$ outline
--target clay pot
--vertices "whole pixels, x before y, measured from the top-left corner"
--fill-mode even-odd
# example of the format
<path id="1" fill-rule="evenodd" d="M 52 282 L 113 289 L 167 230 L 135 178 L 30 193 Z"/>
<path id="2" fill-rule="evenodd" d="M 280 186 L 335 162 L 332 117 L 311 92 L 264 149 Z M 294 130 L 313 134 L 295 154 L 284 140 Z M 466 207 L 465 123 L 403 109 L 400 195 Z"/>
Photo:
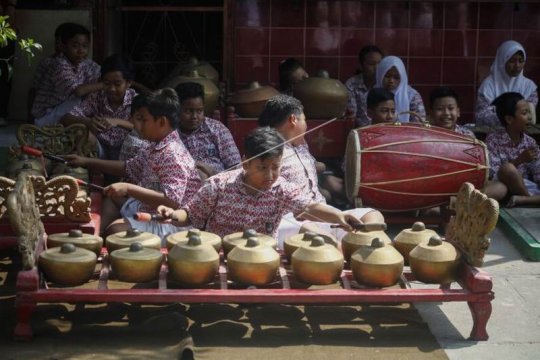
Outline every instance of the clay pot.
<path id="1" fill-rule="evenodd" d="M 231 250 L 227 257 L 228 276 L 230 280 L 242 284 L 260 286 L 270 283 L 275 280 L 280 263 L 280 257 L 276 250 L 269 246 L 264 244 L 258 238 L 250 237 L 245 244 L 239 244 Z"/>
<path id="2" fill-rule="evenodd" d="M 415 222 L 411 228 L 405 229 L 400 232 L 394 239 L 394 246 L 403 256 L 405 260 L 405 265 L 409 265 L 409 254 L 411 250 L 415 248 L 418 244 L 423 243 L 427 243 L 432 236 L 437 235 L 437 233 L 430 229 L 426 229 L 424 222 Z"/>
<path id="3" fill-rule="evenodd" d="M 146 282 L 158 279 L 163 256 L 159 250 L 144 247 L 141 243 L 136 242 L 131 244 L 128 248 L 123 248 L 115 250 L 110 253 L 110 262 L 112 270 L 118 280 L 126 282 Z"/>
<path id="4" fill-rule="evenodd" d="M 73 229 L 68 232 L 51 234 L 47 238 L 47 248 L 61 247 L 63 244 L 70 243 L 77 247 L 82 248 L 89 250 L 93 252 L 98 256 L 100 255 L 102 248 L 103 244 L 103 240 L 101 237 L 90 234 L 85 234 L 79 229 Z"/>
<path id="5" fill-rule="evenodd" d="M 312 285 L 327 285 L 335 283 L 339 280 L 344 264 L 344 259 L 342 254 L 333 246 L 325 243 L 324 239 L 319 236 L 315 236 L 308 245 L 304 244 L 294 251 L 291 258 L 293 272 L 297 280 L 304 283 Z"/>
<path id="6" fill-rule="evenodd" d="M 338 80 L 329 78 L 328 72 L 322 70 L 314 77 L 307 78 L 294 85 L 293 92 L 293 96 L 300 100 L 304 107 L 304 112 L 307 119 L 324 119 L 338 117 L 342 116 L 345 112 L 348 99 L 348 92 L 344 84 Z"/>
<path id="7" fill-rule="evenodd" d="M 215 84 L 211 80 L 204 77 L 200 76 L 197 70 L 192 70 L 189 74 L 183 75 L 179 75 L 166 80 L 164 87 L 169 87 L 174 89 L 178 84 L 183 83 L 189 82 L 198 83 L 202 85 L 204 89 L 204 95 L 205 97 L 204 102 L 205 106 L 204 109 L 206 116 L 211 115 L 218 105 L 220 95 L 219 90 Z"/>
<path id="8" fill-rule="evenodd" d="M 161 241 L 160 237 L 154 234 L 133 229 L 129 229 L 129 230 L 110 235 L 106 239 L 106 246 L 109 253 L 115 250 L 129 247 L 132 243 L 137 242 L 141 243 L 145 248 L 151 248 L 159 250 L 161 247 Z"/>
<path id="9" fill-rule="evenodd" d="M 90 250 L 79 248 L 72 244 L 68 243 L 59 247 L 55 247 L 47 250 L 41 253 L 38 260 L 39 266 L 48 280 L 59 285 L 70 286 L 77 286 L 85 283 L 91 278 L 94 273 L 97 260 L 96 254 Z"/>
<path id="10" fill-rule="evenodd" d="M 430 238 L 428 242 L 419 243 L 410 253 L 410 265 L 411 271 L 416 279 L 425 283 L 444 284 L 448 284 L 455 280 L 456 276 L 456 271 L 459 264 L 460 255 L 452 244 L 442 240 L 439 236 L 435 235 Z"/>
<path id="11" fill-rule="evenodd" d="M 217 235 L 212 233 L 199 230 L 194 228 L 186 231 L 182 231 L 177 233 L 172 234 L 166 237 L 167 247 L 169 251 L 176 245 L 187 244 L 190 237 L 195 236 L 199 237 L 201 242 L 204 244 L 210 244 L 218 253 L 221 249 L 222 245 L 222 239 Z"/>
<path id="12" fill-rule="evenodd" d="M 378 238 L 388 245 L 392 245 L 392 241 L 385 232 L 381 230 L 375 231 L 366 231 L 358 230 L 356 231 L 350 232 L 345 235 L 342 240 L 342 251 L 344 255 L 345 261 L 350 263 L 351 259 L 351 255 L 357 251 L 360 247 L 365 246 L 371 246 L 373 239 Z"/>
<path id="13" fill-rule="evenodd" d="M 216 275 L 219 269 L 219 255 L 213 246 L 209 243 L 204 243 L 200 237 L 196 235 L 190 235 L 188 242 L 180 242 L 173 247 L 169 252 L 167 257 L 168 259 L 169 273 L 174 280 L 188 286 L 196 286 L 206 284 L 212 282 Z"/>
<path id="14" fill-rule="evenodd" d="M 404 258 L 394 247 L 387 244 L 381 238 L 374 238 L 369 246 L 361 246 L 351 257 L 351 268 L 354 278 L 357 282 L 368 286 L 383 287 L 391 286 L 397 283 L 402 273 L 404 264 Z"/>
<path id="15" fill-rule="evenodd" d="M 259 233 L 252 229 L 248 229 L 242 232 L 239 232 L 224 236 L 222 244 L 224 252 L 226 255 L 235 247 L 240 244 L 245 244 L 249 238 L 255 237 L 263 244 L 267 245 L 275 249 L 277 248 L 277 241 L 271 237 L 267 235 Z"/>
<path id="16" fill-rule="evenodd" d="M 274 88 L 270 86 L 262 86 L 256 81 L 250 83 L 246 89 L 240 90 L 233 94 L 229 102 L 235 107 L 235 111 L 240 117 L 251 118 L 258 118 L 262 111 L 268 99 L 280 93 Z"/>

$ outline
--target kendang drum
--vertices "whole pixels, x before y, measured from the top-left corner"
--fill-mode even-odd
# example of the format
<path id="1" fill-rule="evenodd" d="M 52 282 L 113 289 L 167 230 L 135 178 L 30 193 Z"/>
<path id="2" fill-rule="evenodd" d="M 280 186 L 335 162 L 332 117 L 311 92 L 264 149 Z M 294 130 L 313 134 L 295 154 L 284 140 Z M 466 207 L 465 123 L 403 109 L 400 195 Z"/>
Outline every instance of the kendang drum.
<path id="1" fill-rule="evenodd" d="M 411 123 L 403 124 L 386 123 L 373 125 L 353 130 L 348 135 L 345 160 L 346 168 L 345 185 L 348 199 L 354 203 L 360 199 L 362 205 L 386 211 L 402 211 L 428 208 L 449 203 L 450 197 L 457 194 L 461 185 L 465 182 L 469 182 L 479 189 L 483 189 L 487 181 L 489 165 L 486 145 L 480 141 L 443 128 Z"/>

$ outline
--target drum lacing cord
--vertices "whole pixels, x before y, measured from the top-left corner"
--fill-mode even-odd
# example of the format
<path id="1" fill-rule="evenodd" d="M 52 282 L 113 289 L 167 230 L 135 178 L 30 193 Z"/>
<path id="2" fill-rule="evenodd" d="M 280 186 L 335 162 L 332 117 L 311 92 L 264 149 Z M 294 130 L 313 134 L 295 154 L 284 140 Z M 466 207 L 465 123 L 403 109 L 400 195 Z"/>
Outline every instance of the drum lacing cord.
<path id="1" fill-rule="evenodd" d="M 472 170 L 476 170 L 487 169 L 490 167 L 476 163 L 448 158 L 446 157 L 433 155 L 405 152 L 385 150 L 367 150 L 362 153 L 381 153 L 390 154 L 405 155 L 409 155 L 434 159 L 440 160 L 467 165 L 475 168 Z"/>

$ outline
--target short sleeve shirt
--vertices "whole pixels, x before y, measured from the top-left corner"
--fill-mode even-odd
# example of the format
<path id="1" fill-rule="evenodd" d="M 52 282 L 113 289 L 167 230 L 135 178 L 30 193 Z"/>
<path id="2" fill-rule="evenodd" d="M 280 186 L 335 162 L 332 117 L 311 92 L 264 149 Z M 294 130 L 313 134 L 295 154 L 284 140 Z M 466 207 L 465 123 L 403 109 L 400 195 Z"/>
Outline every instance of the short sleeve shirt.
<path id="1" fill-rule="evenodd" d="M 309 151 L 309 148 L 307 144 L 296 146 L 286 143 L 284 147 L 283 158 L 281 172 L 281 176 L 294 185 L 299 188 L 316 203 L 326 203 L 325 199 L 319 190 L 318 183 L 318 178 L 316 168 L 316 161 Z"/>
<path id="2" fill-rule="evenodd" d="M 514 160 L 524 151 L 530 148 L 540 149 L 534 139 L 526 134 L 523 134 L 521 141 L 517 146 L 513 144 L 506 130 L 507 129 L 500 129 L 487 135 L 486 139 L 486 143 L 488 150 L 490 162 L 490 177 L 496 178 L 496 175 L 503 163 Z M 517 168 L 523 177 L 540 184 L 540 159 L 527 163 L 522 163 Z"/>
<path id="3" fill-rule="evenodd" d="M 240 163 L 241 159 L 238 149 L 230 132 L 222 123 L 216 120 L 206 117 L 199 128 L 190 134 L 186 134 L 179 131 L 180 137 L 184 144 L 191 154 L 195 161 L 199 161 L 211 167 L 218 173 Z"/>
<path id="4" fill-rule="evenodd" d="M 350 78 L 346 81 L 345 85 L 349 93 L 347 108 L 352 110 L 355 115 L 355 122 L 357 127 L 366 126 L 371 124 L 371 120 L 367 114 L 367 96 L 370 89 L 366 85 L 363 78 L 363 74 L 359 74 Z"/>
<path id="5" fill-rule="evenodd" d="M 137 181 L 139 186 L 164 193 L 166 197 L 174 201 L 177 208 L 185 205 L 193 196 L 201 185 L 201 181 L 193 159 L 185 147 L 180 140 L 177 132 L 173 131 L 158 143 L 150 147 L 144 152 L 138 156 L 126 161 L 126 173 L 129 178 Z M 144 204 L 141 206 L 141 211 L 153 212 L 156 209 Z"/>
<path id="6" fill-rule="evenodd" d="M 193 226 L 223 236 L 249 229 L 254 229 L 258 232 L 276 237 L 279 224 L 283 215 L 289 212 L 297 215 L 304 211 L 306 207 L 312 203 L 311 199 L 299 189 L 280 177 L 269 190 L 255 194 L 248 193 L 244 181 L 244 172 L 242 168 L 221 173 L 208 179 L 185 208 Z"/>

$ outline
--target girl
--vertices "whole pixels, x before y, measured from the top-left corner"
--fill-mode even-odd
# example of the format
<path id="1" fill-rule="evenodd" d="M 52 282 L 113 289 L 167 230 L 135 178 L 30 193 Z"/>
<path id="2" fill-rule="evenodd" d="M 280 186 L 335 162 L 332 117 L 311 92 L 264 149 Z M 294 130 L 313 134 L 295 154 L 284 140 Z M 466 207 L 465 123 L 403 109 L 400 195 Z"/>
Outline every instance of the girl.
<path id="1" fill-rule="evenodd" d="M 523 70 L 526 58 L 526 54 L 522 45 L 515 41 L 510 40 L 505 42 L 500 45 L 497 51 L 496 57 L 491 67 L 490 74 L 482 83 L 478 90 L 478 95 L 475 112 L 476 124 L 480 126 L 499 127 L 500 125 L 495 109 L 492 103 L 497 97 L 506 92 L 516 92 L 521 94 L 527 102 L 533 103 L 536 106 L 538 102 L 537 86 L 534 82 L 523 75 Z"/>
<path id="2" fill-rule="evenodd" d="M 403 63 L 401 59 L 395 56 L 385 56 L 377 66 L 376 75 L 376 87 L 382 87 L 394 94 L 397 119 L 402 122 L 410 122 L 409 112 L 413 112 L 417 114 L 424 120 L 426 116 L 424 104 L 420 95 L 415 89 L 408 85 L 408 77 Z M 420 119 L 413 119 L 414 122 Z"/>
<path id="3" fill-rule="evenodd" d="M 74 108 L 62 118 L 61 123 L 65 125 L 76 123 L 81 123 L 87 126 L 92 135 L 98 140 L 98 154 L 100 158 L 113 160 L 117 160 L 123 142 L 127 135 L 133 128 L 133 124 L 129 121 L 131 104 L 136 92 L 130 88 L 134 75 L 133 67 L 130 61 L 124 56 L 117 54 L 106 58 L 101 68 L 101 81 L 104 89 L 89 96 L 79 105 Z"/>

